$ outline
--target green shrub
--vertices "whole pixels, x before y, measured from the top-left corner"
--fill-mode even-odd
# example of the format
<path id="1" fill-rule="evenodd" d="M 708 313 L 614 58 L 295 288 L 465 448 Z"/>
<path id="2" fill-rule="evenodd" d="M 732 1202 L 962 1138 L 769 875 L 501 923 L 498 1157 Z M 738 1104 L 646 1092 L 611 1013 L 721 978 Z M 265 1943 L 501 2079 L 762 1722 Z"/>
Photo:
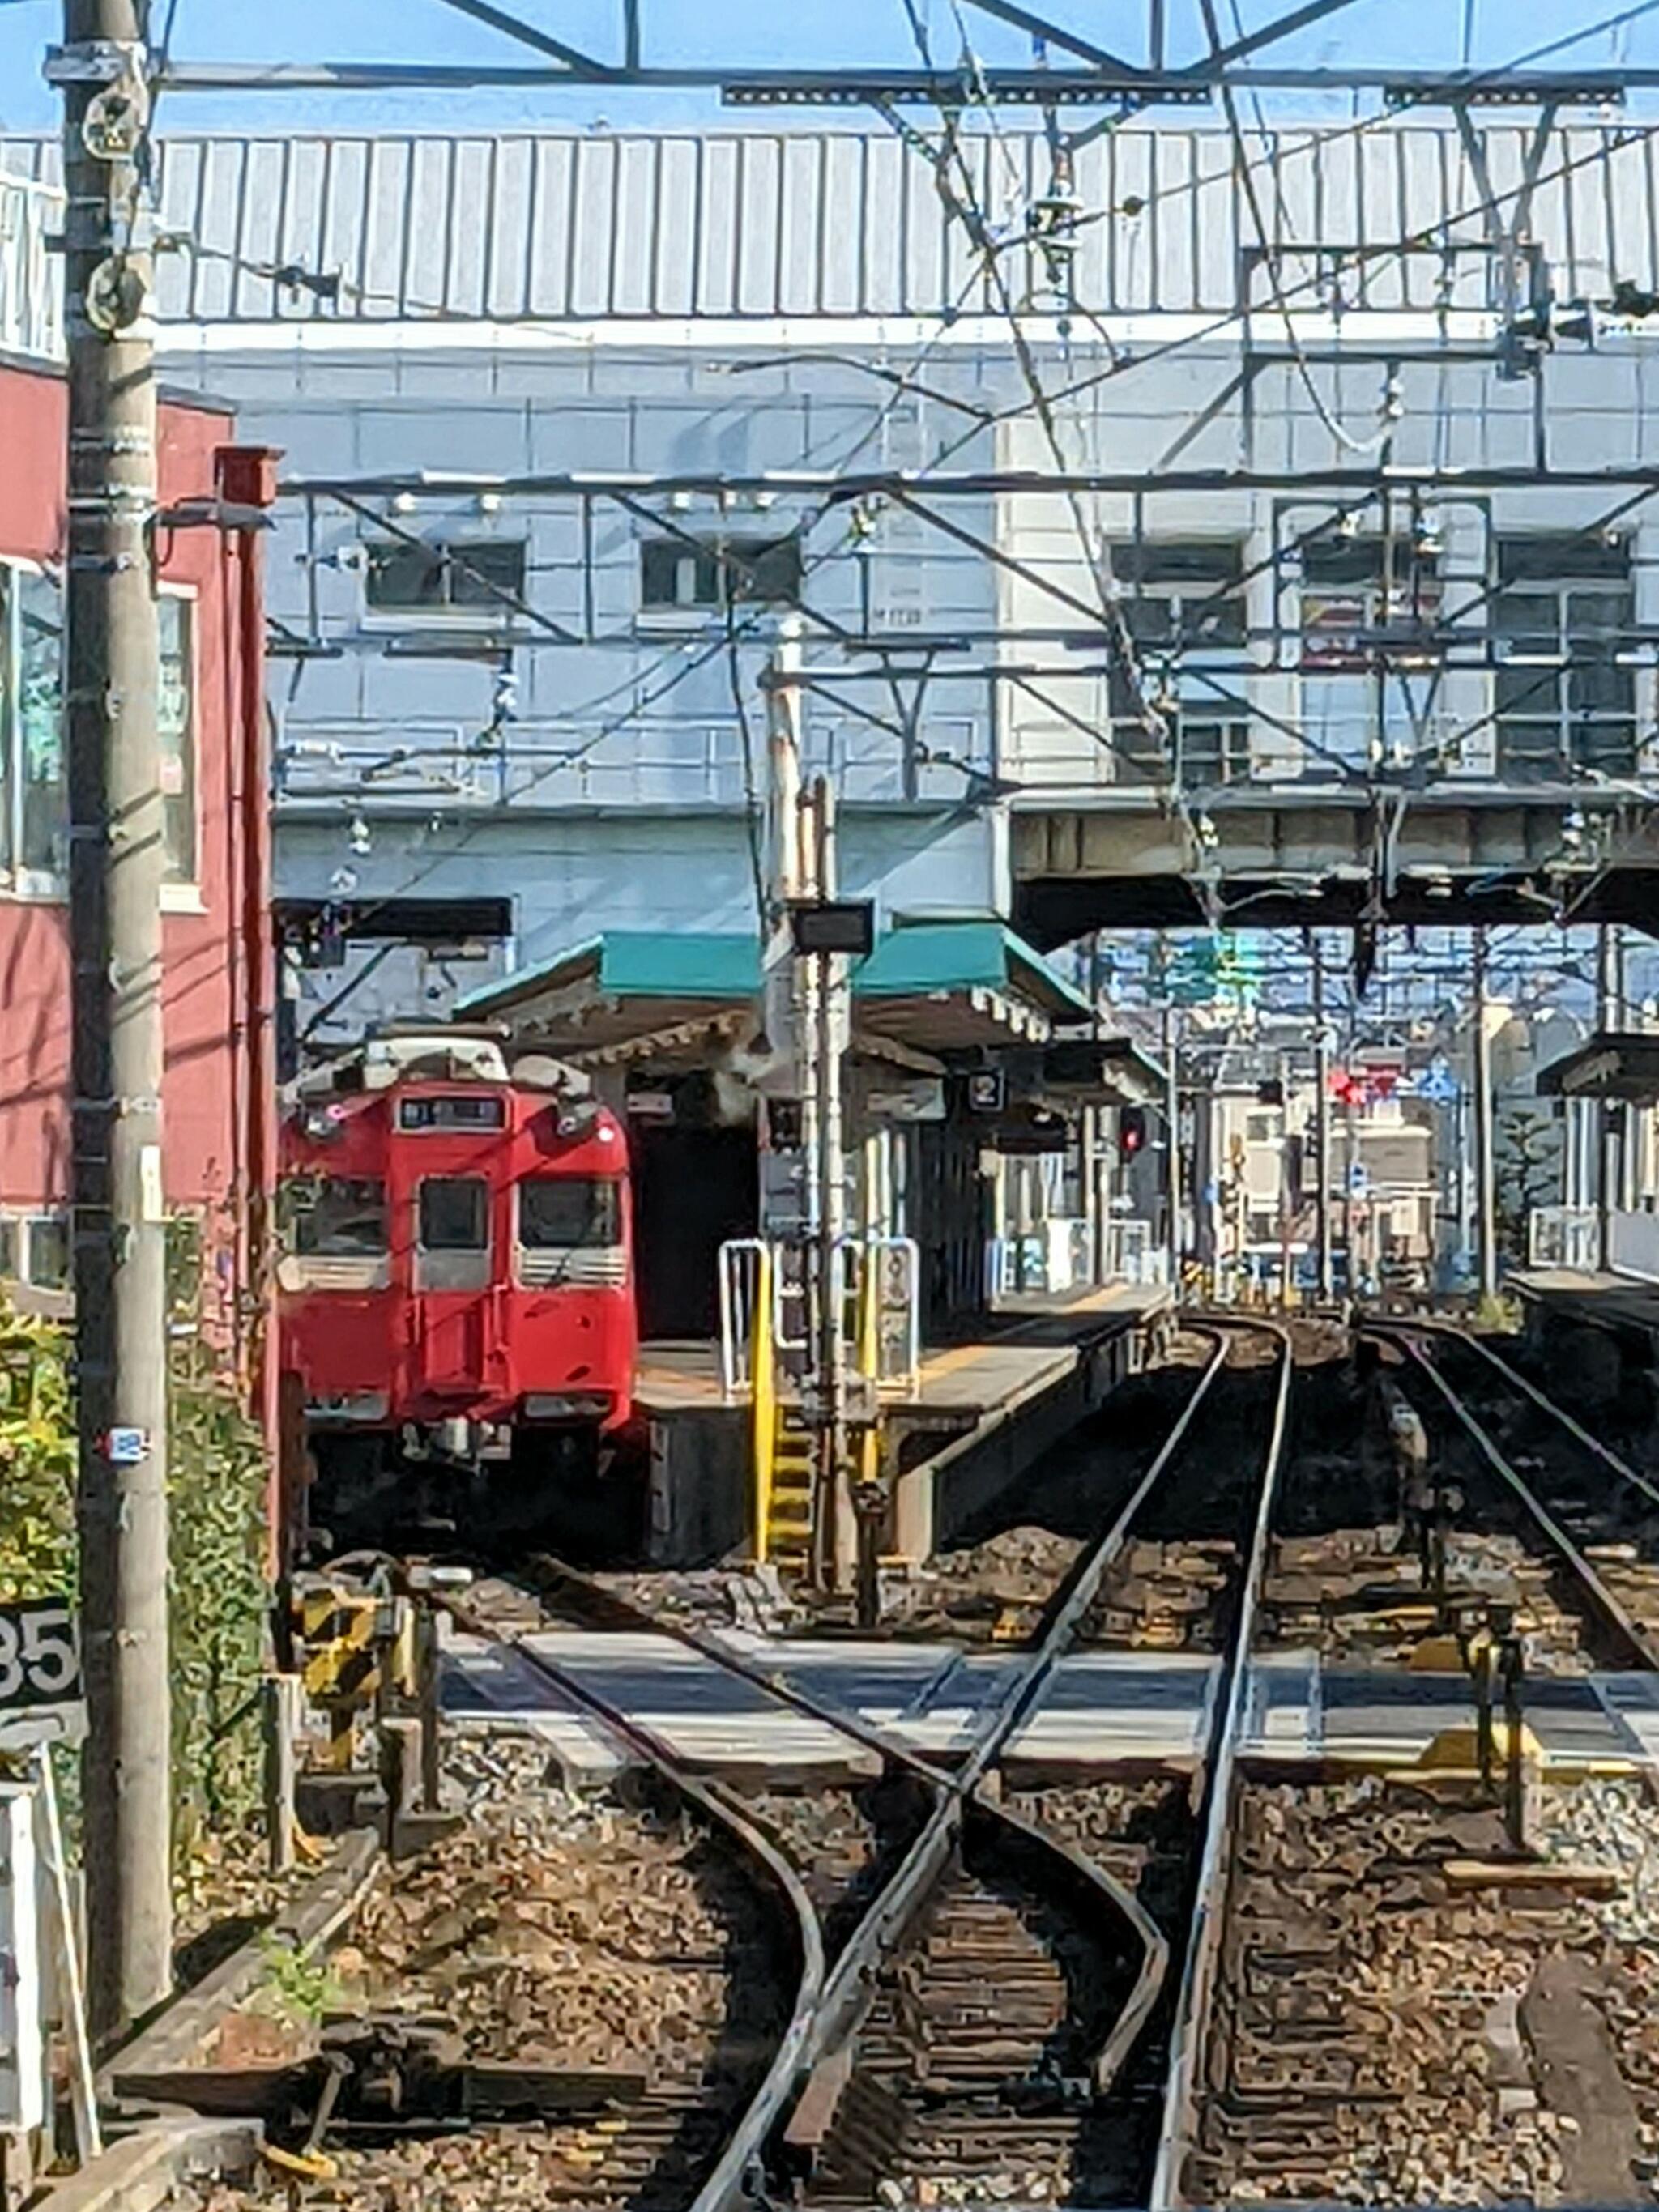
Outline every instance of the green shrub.
<path id="1" fill-rule="evenodd" d="M 204 1828 L 234 1826 L 251 1815 L 258 1803 L 259 1773 L 258 1688 L 262 1665 L 266 1598 L 263 1565 L 265 1472 L 263 1442 L 208 1349 L 188 1330 L 174 1339 L 170 1391 L 171 1621 L 176 1841 L 181 1857 L 191 1852 Z M 21 1316 L 0 1303 L 0 1601 L 76 1590 L 74 1415 L 70 1370 L 70 1332 L 65 1324 Z"/>

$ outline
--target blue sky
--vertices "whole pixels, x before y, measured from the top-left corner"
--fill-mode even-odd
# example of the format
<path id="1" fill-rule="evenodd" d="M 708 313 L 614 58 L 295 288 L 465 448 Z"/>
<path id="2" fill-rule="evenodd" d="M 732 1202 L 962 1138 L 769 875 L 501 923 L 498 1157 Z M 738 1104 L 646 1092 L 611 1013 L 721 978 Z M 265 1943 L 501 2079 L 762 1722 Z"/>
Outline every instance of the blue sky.
<path id="1" fill-rule="evenodd" d="M 422 93 L 175 94 L 168 100 L 163 127 L 255 131 L 608 124 L 614 128 L 720 119 L 717 100 L 695 92 L 512 90 Z M 240 0 L 178 0 L 174 52 L 188 59 L 467 61 L 534 64 L 536 56 L 434 0 L 285 0 L 276 7 Z M 915 53 L 902 0 L 641 0 L 647 59 L 667 64 L 738 58 L 758 65 L 908 64 Z M 1466 41 L 1474 64 L 1487 67 L 1614 14 L 1620 0 L 1353 0 L 1352 6 L 1285 44 L 1282 58 L 1298 65 L 1459 66 Z M 52 128 L 58 104 L 39 73 L 45 46 L 61 35 L 61 0 L 0 0 L 0 129 Z M 618 0 L 519 0 L 520 12 L 545 31 L 595 51 L 613 51 Z M 1080 35 L 1135 54 L 1146 0 L 1051 0 L 1050 15 Z M 1601 67 L 1617 61 L 1659 68 L 1659 3 L 1635 21 L 1553 57 L 1561 66 Z M 987 17 L 969 15 L 976 50 L 985 60 L 1029 66 L 1030 39 Z M 940 60 L 955 61 L 960 46 L 953 0 L 916 0 Z M 1199 0 L 1169 0 L 1172 61 L 1203 50 Z M 1260 24 L 1281 9 L 1261 0 L 1217 0 L 1224 36 Z M 767 111 L 765 125 L 822 123 L 834 110 Z M 1193 111 L 1164 111 L 1190 123 Z M 167 0 L 154 0 L 159 22 Z"/>

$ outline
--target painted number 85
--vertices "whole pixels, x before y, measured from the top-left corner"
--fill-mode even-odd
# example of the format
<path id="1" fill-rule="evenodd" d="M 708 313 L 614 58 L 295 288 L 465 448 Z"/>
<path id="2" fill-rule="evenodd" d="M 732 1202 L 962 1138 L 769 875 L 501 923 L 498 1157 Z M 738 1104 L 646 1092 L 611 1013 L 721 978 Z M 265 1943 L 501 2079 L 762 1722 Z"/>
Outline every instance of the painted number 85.
<path id="1" fill-rule="evenodd" d="M 79 1669 L 72 1620 L 67 1607 L 55 1606 L 0 1612 L 0 1706 L 51 1703 L 77 1692 Z"/>

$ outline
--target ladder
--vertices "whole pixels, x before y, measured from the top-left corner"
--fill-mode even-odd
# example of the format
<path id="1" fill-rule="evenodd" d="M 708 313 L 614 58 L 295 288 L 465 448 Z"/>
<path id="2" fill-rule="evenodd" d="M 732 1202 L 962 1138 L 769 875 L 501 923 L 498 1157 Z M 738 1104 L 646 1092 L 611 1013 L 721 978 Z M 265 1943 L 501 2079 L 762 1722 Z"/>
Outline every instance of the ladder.
<path id="1" fill-rule="evenodd" d="M 810 1558 L 814 1472 L 814 1440 L 793 1407 L 779 1402 L 775 1407 L 770 1478 L 766 1501 L 765 1547 L 761 1556 L 787 1568 L 805 1570 Z"/>

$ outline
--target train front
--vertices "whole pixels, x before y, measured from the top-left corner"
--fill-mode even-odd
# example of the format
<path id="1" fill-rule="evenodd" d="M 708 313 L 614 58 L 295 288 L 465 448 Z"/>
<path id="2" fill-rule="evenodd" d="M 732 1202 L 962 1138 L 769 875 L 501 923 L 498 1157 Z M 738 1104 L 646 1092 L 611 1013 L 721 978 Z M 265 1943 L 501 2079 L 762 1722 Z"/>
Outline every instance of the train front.
<path id="1" fill-rule="evenodd" d="M 278 1275 L 282 1364 L 290 1405 L 299 1408 L 309 1478 L 307 1519 L 357 1537 L 435 1513 L 452 1522 L 478 1514 L 532 1526 L 561 1487 L 592 1477 L 605 1439 L 629 1419 L 636 1340 L 627 1151 L 622 1127 L 571 1070 L 541 1058 L 507 1067 L 495 1040 L 423 1034 L 382 1039 L 308 1076 L 297 1089 L 283 1133 L 284 1247 Z"/>

